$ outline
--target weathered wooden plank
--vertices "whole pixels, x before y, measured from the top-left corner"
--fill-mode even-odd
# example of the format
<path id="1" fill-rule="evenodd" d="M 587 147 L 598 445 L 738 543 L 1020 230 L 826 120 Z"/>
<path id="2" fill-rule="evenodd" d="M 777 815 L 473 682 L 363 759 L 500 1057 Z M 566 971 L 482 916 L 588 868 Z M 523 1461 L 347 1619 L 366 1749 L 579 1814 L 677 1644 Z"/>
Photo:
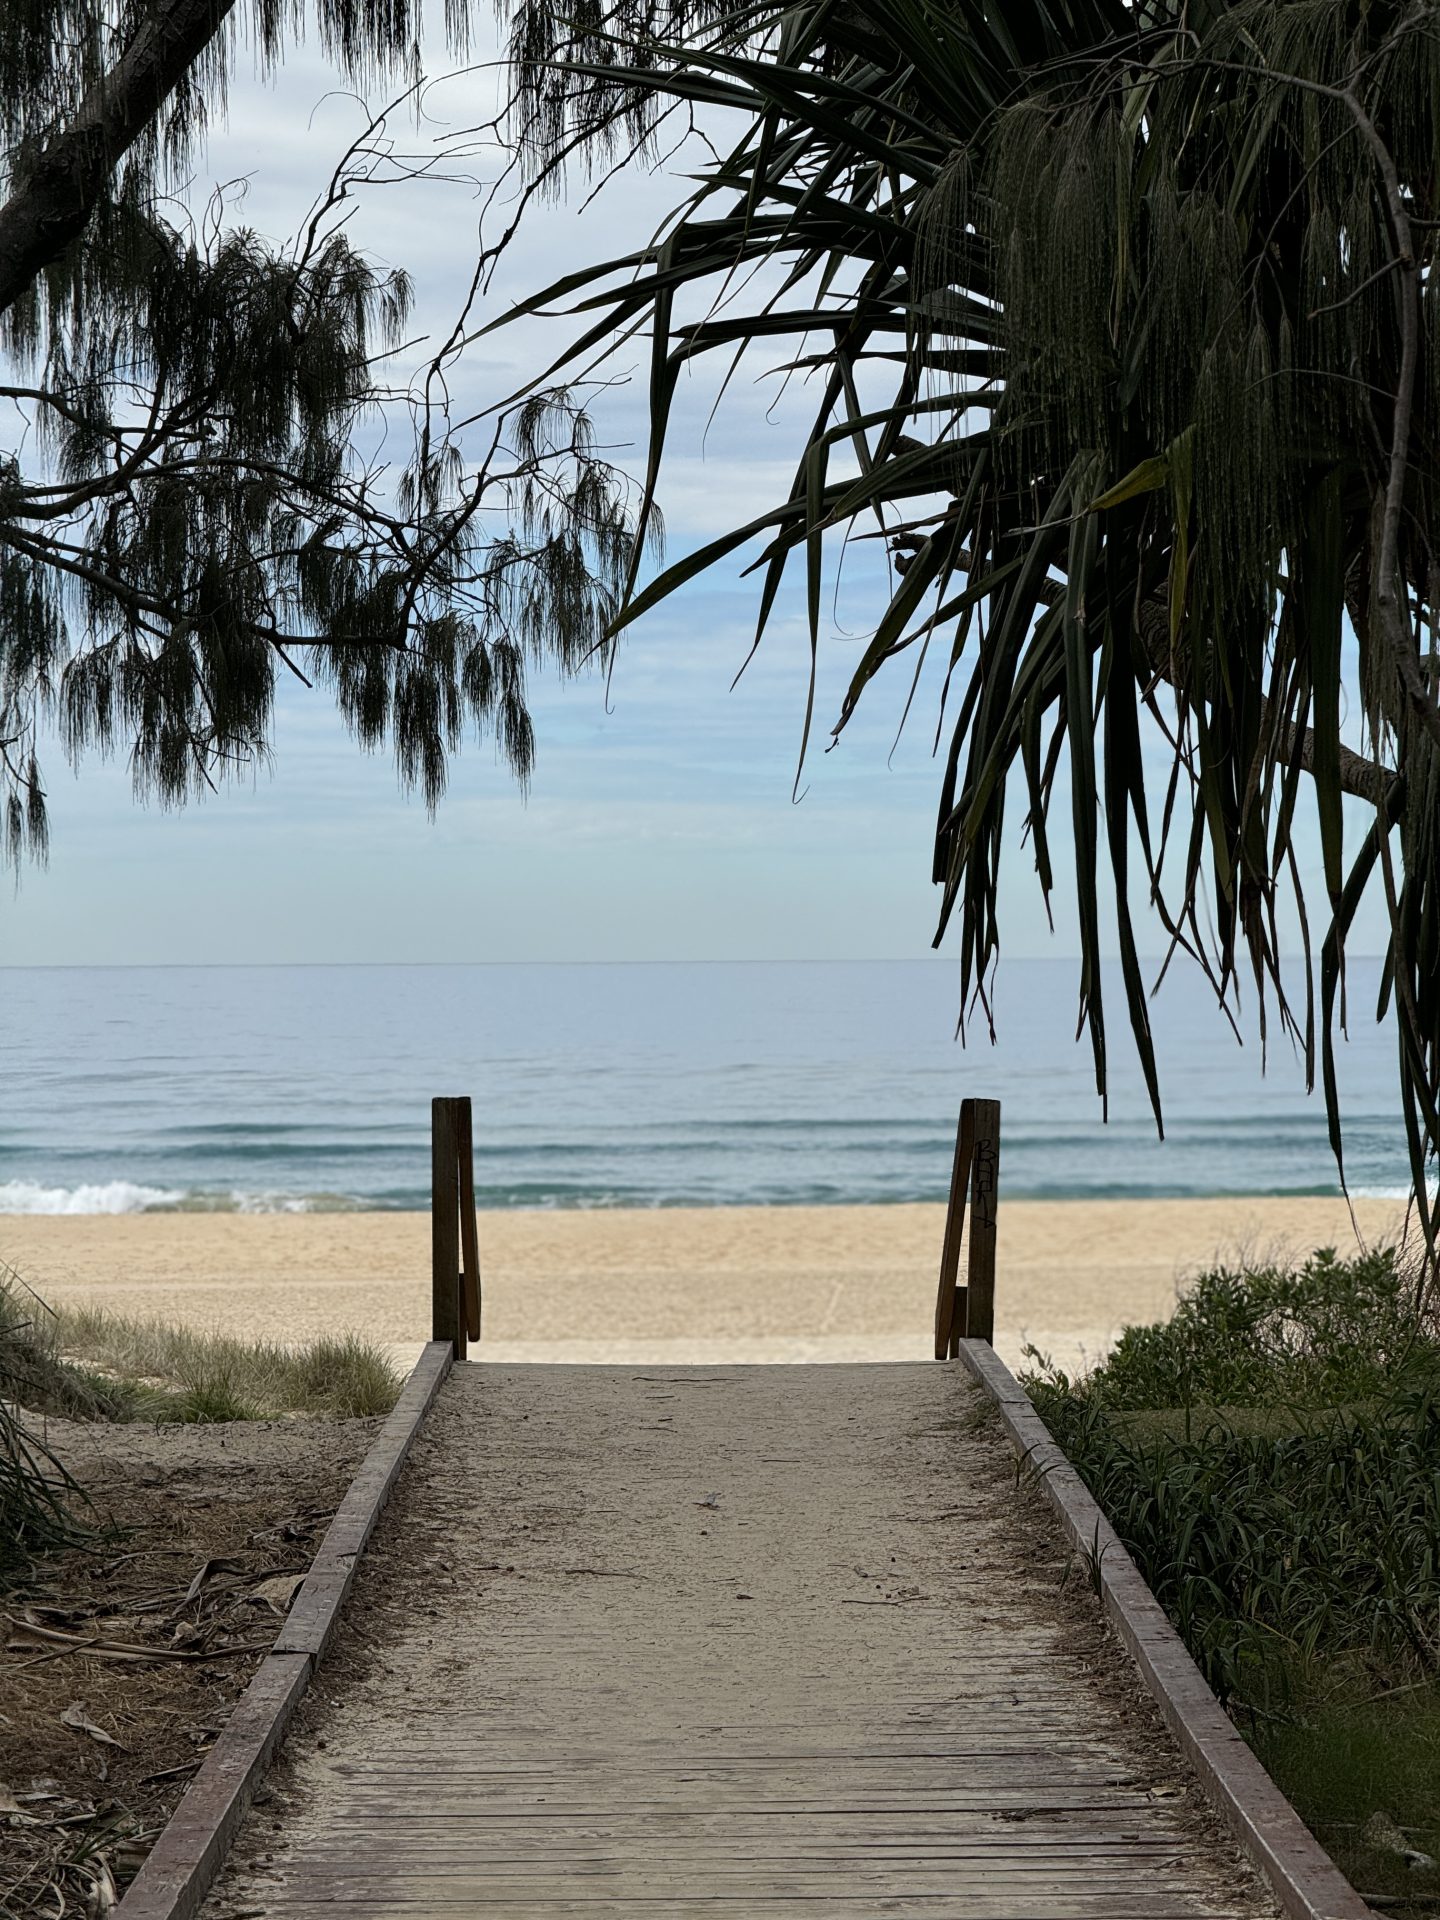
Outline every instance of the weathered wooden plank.
<path id="1" fill-rule="evenodd" d="M 822 1913 L 827 1920 L 895 1920 L 895 1916 L 922 1915 L 928 1920 L 1112 1920 L 1195 1920 L 1195 1906 L 1182 1902 L 1157 1902 L 1137 1894 L 1118 1902 L 1109 1895 L 1062 1901 L 1028 1892 L 1009 1898 L 982 1889 L 966 1892 L 877 1898 L 863 1904 L 838 1895 L 819 1906 L 803 1895 L 793 1901 L 781 1893 L 758 1899 L 752 1894 L 710 1896 L 694 1892 L 684 1899 L 623 1894 L 576 1899 L 529 1899 L 506 1906 L 504 1920 L 524 1920 L 527 1915 L 545 1916 L 545 1920 L 579 1920 L 583 1917 L 659 1909 L 671 1920 L 687 1920 L 687 1916 L 737 1912 L 758 1920 L 769 1917 Z M 451 1901 L 367 1900 L 313 1898 L 286 1909 L 301 1917 L 333 1912 L 338 1905 L 359 1916 L 405 1913 L 407 1920 L 425 1920 L 428 1915 L 474 1914 L 473 1896 L 465 1895 Z M 1240 1920 L 1239 1913 L 1208 1908 L 1206 1920 Z"/>
<path id="2" fill-rule="evenodd" d="M 353 1560 L 372 1530 L 420 1424 L 452 1362 L 448 1345 L 427 1346 L 330 1526 L 284 1627 L 115 1911 L 116 1920 L 191 1920 L 199 1909 L 304 1691 L 353 1575 Z"/>
<path id="3" fill-rule="evenodd" d="M 196 1912 L 250 1804 L 256 1786 L 309 1682 L 310 1662 L 304 1654 L 271 1654 L 261 1665 L 116 1911 L 125 1920 L 186 1920 Z"/>
<path id="4" fill-rule="evenodd" d="M 1195 1920 L 1199 1909 L 1186 1898 L 1155 1898 L 1138 1888 L 1119 1900 L 1109 1891 L 1058 1898 L 1053 1893 L 978 1887 L 894 1896 L 882 1895 L 863 1902 L 838 1892 L 818 1904 L 814 1898 L 773 1893 L 708 1893 L 694 1888 L 681 1900 L 669 1893 L 654 1895 L 625 1892 L 584 1897 L 541 1897 L 507 1902 L 504 1920 L 522 1920 L 527 1914 L 545 1915 L 548 1920 L 579 1920 L 593 1914 L 658 1909 L 678 1920 L 690 1914 L 739 1913 L 758 1919 L 773 1914 L 823 1913 L 825 1920 L 888 1920 L 911 1913 L 927 1916 L 927 1920 L 1130 1920 Z M 331 1912 L 338 1905 L 357 1915 L 399 1913 L 421 1920 L 426 1915 L 474 1914 L 474 1895 L 466 1892 L 444 1900 L 432 1895 L 411 1900 L 403 1890 L 359 1900 L 347 1892 L 333 1895 L 315 1893 L 282 1910 L 300 1915 Z M 1245 1909 L 1207 1907 L 1204 1920 L 1249 1920 Z"/>
<path id="5" fill-rule="evenodd" d="M 997 1872 L 1017 1863 L 1031 1870 L 1057 1863 L 1077 1871 L 1087 1866 L 1128 1871 L 1136 1861 L 1174 1863 L 1174 1843 L 1097 1833 L 1068 1846 L 1019 1839 L 1003 1851 L 988 1833 L 975 1832 L 965 1841 L 944 1832 L 917 1829 L 900 1838 L 867 1831 L 862 1838 L 846 1827 L 829 1830 L 809 1825 L 793 1842 L 763 1831 L 716 1834 L 709 1849 L 691 1837 L 685 1857 L 692 1869 L 698 1862 L 729 1869 L 736 1860 L 777 1862 L 792 1865 L 904 1862 L 976 1861 Z M 626 1866 L 650 1856 L 620 1835 L 602 1844 L 580 1829 L 552 1838 L 545 1854 L 546 1866 Z M 423 1863 L 424 1870 L 444 1873 L 477 1871 L 474 1852 L 460 1837 L 437 1834 L 428 1844 L 406 1835 L 405 1859 Z M 335 1841 L 326 1846 L 311 1841 L 300 1866 L 289 1872 L 292 1879 L 353 1869 L 354 1850 Z M 533 1866 L 537 1857 L 521 1832 L 507 1846 L 493 1843 L 486 1854 L 484 1871 Z M 649 1848 L 655 1858 L 674 1861 L 673 1845 L 656 1837 Z"/>
<path id="6" fill-rule="evenodd" d="M 391 1494 L 414 1438 L 451 1366 L 451 1352 L 445 1341 L 428 1343 L 335 1514 L 274 1645 L 275 1652 L 301 1652 L 318 1659 L 332 1633 L 365 1546 Z"/>
<path id="7" fill-rule="evenodd" d="M 412 1897 L 453 1893 L 456 1883 L 525 1895 L 577 1893 L 599 1882 L 619 1880 L 637 1892 L 683 1891 L 696 1880 L 696 1862 L 657 1855 L 639 1862 L 629 1855 L 600 1861 L 565 1861 L 562 1872 L 549 1860 L 438 1864 L 433 1859 L 417 1860 L 405 1856 L 405 1888 Z M 916 1880 L 935 1892 L 954 1891 L 954 1856 L 922 1855 L 907 1859 L 892 1855 L 806 1856 L 737 1852 L 725 1860 L 704 1863 L 704 1885 L 713 1893 L 756 1887 L 756 1867 L 763 1867 L 771 1891 L 826 1893 L 840 1880 L 851 1890 L 914 1892 Z M 1109 1890 L 1117 1896 L 1138 1889 L 1137 1863 L 1115 1859 L 1029 1860 L 1017 1855 L 1004 1860 L 963 1855 L 965 1877 L 1011 1888 L 1026 1885 L 1047 1889 Z M 306 1862 L 285 1872 L 285 1884 L 298 1888 L 362 1894 L 374 1886 L 374 1874 Z M 1138 1863 L 1148 1895 L 1169 1891 L 1184 1894 L 1191 1878 L 1171 1855 L 1168 1871 L 1151 1859 Z"/>

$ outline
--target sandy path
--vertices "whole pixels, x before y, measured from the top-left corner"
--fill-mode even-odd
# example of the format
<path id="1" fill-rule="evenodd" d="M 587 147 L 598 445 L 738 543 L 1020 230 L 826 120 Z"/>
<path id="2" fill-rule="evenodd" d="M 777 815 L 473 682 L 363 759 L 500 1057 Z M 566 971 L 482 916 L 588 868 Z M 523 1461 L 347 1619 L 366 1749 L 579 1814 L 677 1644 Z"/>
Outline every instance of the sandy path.
<path id="1" fill-rule="evenodd" d="M 944 1920 L 1153 1920 L 1269 1914 L 1271 1907 L 1205 1809 L 1080 1579 L 1060 1585 L 1064 1554 L 1039 1494 L 1020 1486 L 998 1428 L 972 1418 L 980 1396 L 959 1369 L 930 1366 L 783 1369 L 459 1368 L 444 1388 L 356 1588 L 321 1703 L 288 1742 L 286 1768 L 205 1913 L 316 1920 L 341 1908 L 358 1919 L 498 1913 L 519 1920 L 586 1915 L 777 1916 L 803 1910 L 837 1920 L 922 1911 Z"/>
<path id="2" fill-rule="evenodd" d="M 481 1216 L 487 1359 L 656 1362 L 922 1358 L 928 1354 L 943 1213 L 935 1205 L 887 1207 L 682 1209 L 654 1211 L 496 1212 Z M 394 1346 L 408 1362 L 429 1332 L 428 1218 L 418 1214 L 355 1213 L 334 1215 L 0 1216 L 0 1254 L 50 1300 L 96 1300 L 120 1309 L 292 1340 L 354 1327 Z M 1178 1276 L 1222 1251 L 1354 1245 L 1349 1216 L 1339 1200 L 1001 1201 L 996 1347 L 1012 1365 L 1028 1339 L 1066 1364 L 1103 1349 L 1123 1324 L 1168 1313 Z M 1401 1210 L 1391 1202 L 1357 1203 L 1362 1230 L 1372 1239 L 1397 1229 Z"/>

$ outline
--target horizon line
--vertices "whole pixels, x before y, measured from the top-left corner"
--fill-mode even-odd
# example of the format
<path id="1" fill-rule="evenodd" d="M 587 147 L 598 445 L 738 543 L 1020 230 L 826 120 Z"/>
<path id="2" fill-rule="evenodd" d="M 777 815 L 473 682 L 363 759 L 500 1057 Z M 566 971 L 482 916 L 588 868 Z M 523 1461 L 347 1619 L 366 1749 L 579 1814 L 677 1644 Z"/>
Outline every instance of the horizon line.
<path id="1" fill-rule="evenodd" d="M 435 960 L 408 959 L 232 960 L 39 961 L 0 962 L 0 972 L 218 970 L 292 970 L 334 968 L 372 968 L 455 969 L 469 967 L 644 967 L 877 965 L 959 965 L 959 956 L 938 953 L 906 956 L 847 956 L 825 955 L 768 957 L 764 956 L 705 958 L 537 958 L 533 957 Z M 1074 964 L 1083 958 L 1078 954 L 1016 954 L 1001 959 L 999 965 Z M 1348 954 L 1350 961 L 1383 960 L 1382 952 Z M 1163 961 L 1164 954 L 1141 954 L 1137 955 L 1142 964 Z M 1120 955 L 1103 955 L 1101 959 L 1118 963 Z"/>

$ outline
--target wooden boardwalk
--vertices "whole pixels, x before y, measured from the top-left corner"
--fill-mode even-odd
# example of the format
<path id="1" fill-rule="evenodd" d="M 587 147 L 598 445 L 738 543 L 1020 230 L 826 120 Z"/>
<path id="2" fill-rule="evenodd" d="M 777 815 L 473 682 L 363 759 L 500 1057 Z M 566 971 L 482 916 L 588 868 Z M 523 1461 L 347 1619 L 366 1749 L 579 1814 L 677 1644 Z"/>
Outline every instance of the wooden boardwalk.
<path id="1" fill-rule="evenodd" d="M 1271 1902 L 1215 1824 L 1073 1569 L 1039 1493 L 1016 1482 L 1013 1456 L 960 1368 L 928 1365 L 650 1369 L 458 1366 L 441 1392 L 366 1561 L 333 1656 L 288 1743 L 287 1756 L 205 1909 L 207 1916 L 512 1916 L 517 1920 L 620 1916 L 930 1916 L 932 1920 L 1151 1920 L 1271 1914 Z"/>

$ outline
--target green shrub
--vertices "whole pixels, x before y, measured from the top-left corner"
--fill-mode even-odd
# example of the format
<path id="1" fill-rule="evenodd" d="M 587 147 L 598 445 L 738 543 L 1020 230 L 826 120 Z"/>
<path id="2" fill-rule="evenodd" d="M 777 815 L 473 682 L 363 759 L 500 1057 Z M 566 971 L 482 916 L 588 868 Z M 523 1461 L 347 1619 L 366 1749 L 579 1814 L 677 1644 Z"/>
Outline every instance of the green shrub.
<path id="1" fill-rule="evenodd" d="M 1271 1711 L 1311 1692 L 1323 1671 L 1331 1684 L 1379 1673 L 1408 1680 L 1436 1670 L 1440 1655 L 1440 1400 L 1431 1392 L 1406 1392 L 1379 1409 L 1316 1414 L 1280 1437 L 1236 1430 L 1219 1414 L 1195 1420 L 1189 1437 L 1135 1430 L 1101 1404 L 1031 1386 L 1037 1405 L 1220 1697 Z"/>
<path id="2" fill-rule="evenodd" d="M 1168 1322 L 1125 1328 L 1112 1354 L 1082 1382 L 1063 1382 L 1068 1390 L 1118 1409 L 1223 1406 L 1326 1407 L 1375 1399 L 1409 1387 L 1440 1386 L 1440 1344 L 1419 1308 L 1420 1284 L 1393 1249 L 1385 1248 L 1342 1261 L 1331 1248 L 1317 1251 L 1299 1266 L 1215 1267 L 1194 1279 Z M 1056 1384 L 1064 1378 L 1042 1364 L 1042 1378 Z"/>
<path id="3" fill-rule="evenodd" d="M 1325 1688 L 1370 1691 L 1379 1681 L 1403 1685 L 1440 1673 L 1440 1347 L 1413 1280 L 1390 1249 L 1343 1261 L 1327 1248 L 1295 1268 L 1218 1269 L 1199 1275 L 1168 1324 L 1126 1329 L 1110 1358 L 1078 1382 L 1043 1361 L 1026 1382 L 1039 1412 L 1083 1477 L 1219 1695 L 1266 1712 Z"/>

